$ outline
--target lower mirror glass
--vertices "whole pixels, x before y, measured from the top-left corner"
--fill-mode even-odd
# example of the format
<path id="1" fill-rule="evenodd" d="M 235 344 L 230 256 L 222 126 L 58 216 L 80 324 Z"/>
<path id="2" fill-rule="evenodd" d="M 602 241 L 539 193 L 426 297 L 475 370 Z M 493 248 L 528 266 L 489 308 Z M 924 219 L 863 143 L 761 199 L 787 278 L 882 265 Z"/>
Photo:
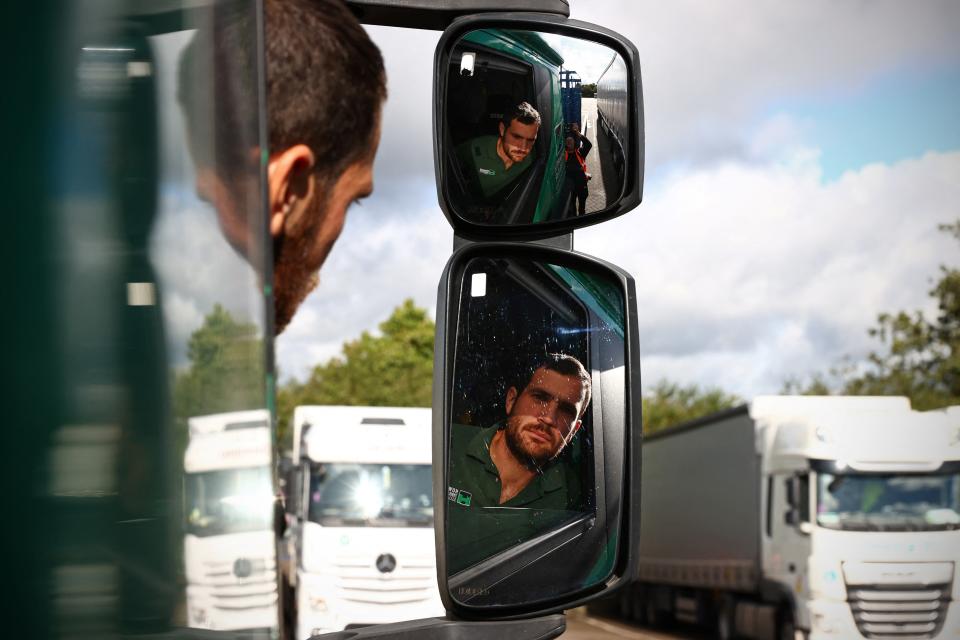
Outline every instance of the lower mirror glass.
<path id="1" fill-rule="evenodd" d="M 607 481 L 620 477 L 623 461 L 625 388 L 624 291 L 619 277 L 601 267 L 569 266 L 522 258 L 479 257 L 468 260 L 460 272 L 458 321 L 452 379 L 447 402 L 450 413 L 447 453 L 446 562 L 449 591 L 456 601 L 472 606 L 492 606 L 557 598 L 602 582 L 611 572 L 615 558 L 619 515 L 615 489 L 608 504 Z"/>

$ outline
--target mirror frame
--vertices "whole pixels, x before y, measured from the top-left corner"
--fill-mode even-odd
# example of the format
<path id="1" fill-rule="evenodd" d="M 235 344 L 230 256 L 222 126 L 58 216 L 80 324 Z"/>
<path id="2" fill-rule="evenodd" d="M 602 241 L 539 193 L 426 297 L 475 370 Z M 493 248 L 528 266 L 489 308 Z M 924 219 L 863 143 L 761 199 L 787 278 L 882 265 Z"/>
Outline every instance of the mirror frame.
<path id="1" fill-rule="evenodd" d="M 443 33 L 437 45 L 434 58 L 433 123 L 434 161 L 438 200 L 445 216 L 457 234 L 476 240 L 526 240 L 546 238 L 603 222 L 627 213 L 638 206 L 642 199 L 645 157 L 643 95 L 638 51 L 630 40 L 615 32 L 598 25 L 549 14 L 517 13 L 490 13 L 457 19 Z M 485 28 L 526 29 L 587 40 L 609 47 L 623 58 L 632 82 L 628 84 L 633 107 L 630 111 L 630 125 L 634 133 L 627 142 L 624 173 L 625 183 L 621 198 L 611 206 L 597 212 L 556 221 L 510 226 L 485 225 L 469 221 L 456 213 L 448 195 L 445 160 L 448 150 L 443 134 L 446 123 L 446 95 L 449 58 L 461 37 L 471 31 Z"/>
<path id="2" fill-rule="evenodd" d="M 538 245 L 503 242 L 468 244 L 455 251 L 445 266 L 438 289 L 437 318 L 446 320 L 436 327 L 433 388 L 433 445 L 434 523 L 437 575 L 441 599 L 447 611 L 463 619 L 514 619 L 563 611 L 609 594 L 638 576 L 640 520 L 640 477 L 642 428 L 641 417 L 641 389 L 636 294 L 633 278 L 620 268 L 584 254 Z M 474 258 L 491 256 L 533 260 L 606 273 L 623 290 L 625 308 L 623 417 L 626 429 L 601 421 L 593 425 L 594 432 L 602 430 L 604 446 L 621 446 L 624 452 L 622 469 L 614 467 L 607 457 L 595 480 L 606 487 L 605 506 L 607 522 L 619 520 L 616 558 L 610 574 L 599 583 L 571 592 L 562 597 L 508 605 L 469 606 L 451 597 L 447 568 L 446 541 L 448 454 L 450 446 L 449 414 L 451 410 L 454 367 L 461 293 L 460 280 L 465 265 Z M 489 572 L 492 579 L 503 579 L 513 572 L 510 566 Z M 496 555 L 523 555 L 523 542 Z M 550 533 L 563 538 L 569 526 Z"/>

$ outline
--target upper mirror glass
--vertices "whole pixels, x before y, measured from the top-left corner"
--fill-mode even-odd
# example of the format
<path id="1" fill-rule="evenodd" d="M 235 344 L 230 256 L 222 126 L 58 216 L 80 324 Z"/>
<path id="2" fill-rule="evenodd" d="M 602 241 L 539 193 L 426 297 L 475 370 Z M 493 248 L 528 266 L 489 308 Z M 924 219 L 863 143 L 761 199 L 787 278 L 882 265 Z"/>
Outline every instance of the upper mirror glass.
<path id="1" fill-rule="evenodd" d="M 445 166 L 443 187 L 454 214 L 472 223 L 495 226 L 537 224 L 604 212 L 621 198 L 624 188 L 625 150 L 630 139 L 627 68 L 623 58 L 610 47 L 572 37 L 532 31 L 487 28 L 468 32 L 454 46 L 448 61 L 442 146 Z"/>

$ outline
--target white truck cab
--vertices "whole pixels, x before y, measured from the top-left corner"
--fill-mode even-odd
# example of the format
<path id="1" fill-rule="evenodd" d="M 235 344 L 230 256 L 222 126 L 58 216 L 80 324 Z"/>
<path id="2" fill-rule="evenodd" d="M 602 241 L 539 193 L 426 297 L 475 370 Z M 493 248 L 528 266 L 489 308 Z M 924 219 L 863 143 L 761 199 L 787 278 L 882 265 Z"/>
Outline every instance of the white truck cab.
<path id="1" fill-rule="evenodd" d="M 217 630 L 260 630 L 266 638 L 278 623 L 278 594 L 276 572 L 276 555 L 272 522 L 271 440 L 268 411 L 252 410 L 189 418 L 189 440 L 184 459 L 185 481 L 185 525 L 184 554 L 187 582 L 187 614 L 189 627 Z"/>
<path id="2" fill-rule="evenodd" d="M 757 397 L 750 407 L 750 416 L 758 423 L 767 518 L 762 537 L 763 576 L 794 594 L 796 626 L 810 631 L 810 638 L 960 638 L 960 488 L 960 408 L 922 412 L 912 410 L 907 397 Z"/>
<path id="3" fill-rule="evenodd" d="M 431 409 L 420 408 L 302 406 L 295 408 L 293 458 L 298 474 L 298 488 L 288 509 L 295 513 L 286 537 L 296 567 L 287 578 L 296 592 L 297 622 L 296 639 L 303 640 L 313 635 L 358 626 L 445 615 L 437 585 L 433 524 L 431 449 Z"/>

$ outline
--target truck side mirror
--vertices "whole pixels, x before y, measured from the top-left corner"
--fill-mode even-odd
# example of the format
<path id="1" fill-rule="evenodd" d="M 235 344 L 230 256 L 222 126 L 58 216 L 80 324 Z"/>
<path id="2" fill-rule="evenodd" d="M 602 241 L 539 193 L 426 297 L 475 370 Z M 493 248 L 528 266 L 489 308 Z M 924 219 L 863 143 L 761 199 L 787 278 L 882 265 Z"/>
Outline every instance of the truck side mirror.
<path id="1" fill-rule="evenodd" d="M 569 608 L 606 593 L 634 575 L 639 533 L 640 389 L 633 280 L 621 270 L 585 256 L 548 248 L 503 243 L 467 245 L 452 256 L 441 281 L 437 316 L 449 320 L 437 330 L 434 413 L 434 470 L 439 592 L 447 609 L 464 618 L 540 615 Z"/>
<path id="2" fill-rule="evenodd" d="M 606 220 L 634 209 L 641 200 L 644 159 L 642 94 L 638 51 L 627 39 L 602 27 L 555 16 L 511 14 L 490 14 L 460 19 L 444 32 L 435 54 L 435 159 L 439 201 L 456 232 L 508 239 L 557 234 Z"/>
<path id="3" fill-rule="evenodd" d="M 797 493 L 798 495 L 796 478 L 789 478 L 785 480 L 785 497 L 787 504 L 794 509 L 797 505 L 798 500 Z"/>
<path id="4" fill-rule="evenodd" d="M 786 525 L 795 527 L 799 525 L 801 521 L 800 519 L 799 512 L 796 508 L 791 508 L 785 512 L 784 520 Z"/>

